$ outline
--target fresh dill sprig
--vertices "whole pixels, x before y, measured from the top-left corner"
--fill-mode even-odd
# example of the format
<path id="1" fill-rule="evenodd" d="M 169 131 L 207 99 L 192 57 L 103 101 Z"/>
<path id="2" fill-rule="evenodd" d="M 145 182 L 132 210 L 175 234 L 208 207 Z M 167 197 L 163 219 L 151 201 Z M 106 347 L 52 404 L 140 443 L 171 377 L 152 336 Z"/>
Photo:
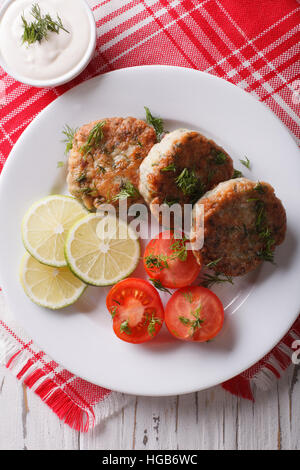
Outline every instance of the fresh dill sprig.
<path id="1" fill-rule="evenodd" d="M 112 306 L 110 310 L 110 311 L 112 318 L 114 318 L 117 312 L 117 306 Z"/>
<path id="2" fill-rule="evenodd" d="M 44 39 L 47 40 L 49 32 L 53 32 L 57 34 L 62 30 L 69 34 L 69 31 L 63 26 L 61 18 L 57 15 L 57 19 L 53 20 L 49 14 L 43 15 L 41 13 L 40 7 L 37 3 L 32 5 L 31 14 L 35 21 L 29 22 L 25 19 L 24 14 L 21 17 L 23 25 L 24 31 L 22 37 L 23 43 L 32 44 L 36 42 L 40 42 Z"/>
<path id="3" fill-rule="evenodd" d="M 222 257 L 221 257 L 217 259 L 213 261 L 212 261 L 205 265 L 205 267 L 210 268 L 215 267 L 222 259 Z"/>
<path id="4" fill-rule="evenodd" d="M 95 187 L 94 189 L 90 187 L 83 187 L 85 188 L 81 188 L 79 191 L 85 195 L 91 195 L 91 192 L 92 194 L 94 190 L 95 192 Z"/>
<path id="5" fill-rule="evenodd" d="M 193 301 L 193 296 L 191 292 L 186 292 L 182 294 L 185 299 L 190 303 L 194 302 Z"/>
<path id="6" fill-rule="evenodd" d="M 164 130 L 164 126 L 163 119 L 154 117 L 151 113 L 148 107 L 144 107 L 146 114 L 146 122 L 153 127 L 155 131 L 157 136 L 157 140 L 161 140 L 162 135 L 165 131 Z"/>
<path id="7" fill-rule="evenodd" d="M 234 169 L 233 179 L 234 179 L 238 178 L 243 177 L 243 173 L 240 171 L 236 169 Z"/>
<path id="8" fill-rule="evenodd" d="M 130 329 L 128 320 L 126 320 L 122 322 L 120 326 L 120 332 L 122 333 L 126 333 L 127 335 L 131 335 L 132 333 L 131 329 Z"/>
<path id="9" fill-rule="evenodd" d="M 123 184 L 120 191 L 117 195 L 113 197 L 112 201 L 121 200 L 123 200 L 127 198 L 137 199 L 140 195 L 139 191 L 137 189 L 131 182 L 128 181 L 124 183 Z"/>
<path id="10" fill-rule="evenodd" d="M 64 142 L 66 146 L 65 149 L 65 154 L 67 155 L 69 151 L 73 148 L 73 142 L 75 134 L 77 130 L 76 128 L 72 128 L 68 125 L 66 124 L 63 129 L 62 132 L 62 133 L 65 137 L 64 141 L 63 139 L 63 144 Z"/>
<path id="11" fill-rule="evenodd" d="M 255 190 L 261 194 L 264 194 L 265 192 L 264 186 L 263 186 L 261 182 L 258 182 L 254 188 L 254 190 Z"/>
<path id="12" fill-rule="evenodd" d="M 180 322 L 184 325 L 190 327 L 190 334 L 192 337 L 195 333 L 197 329 L 201 328 L 201 325 L 205 322 L 203 321 L 205 320 L 200 318 L 200 313 L 202 309 L 202 305 L 200 305 L 195 311 L 194 313 L 192 310 L 191 314 L 195 319 L 196 320 L 192 320 L 186 317 L 182 316 L 179 317 Z"/>
<path id="13" fill-rule="evenodd" d="M 157 255 L 151 254 L 145 257 L 145 263 L 148 268 L 148 269 L 153 270 L 157 270 L 155 269 L 161 270 L 165 268 L 169 269 L 168 261 L 168 257 L 165 255 Z"/>
<path id="14" fill-rule="evenodd" d="M 161 281 L 153 278 L 149 278 L 150 281 L 156 289 L 160 290 L 160 291 L 168 293 L 169 295 L 173 295 L 172 294 L 167 288 L 162 285 Z"/>
<path id="15" fill-rule="evenodd" d="M 80 150 L 83 155 L 87 155 L 94 148 L 98 146 L 104 135 L 103 132 L 103 128 L 106 123 L 105 121 L 101 121 L 96 124 L 92 129 L 89 134 L 87 141 L 83 146 L 81 146 Z"/>
<path id="16" fill-rule="evenodd" d="M 185 325 L 185 326 L 190 325 L 191 320 L 186 317 L 180 316 L 179 319 L 182 324 Z"/>
<path id="17" fill-rule="evenodd" d="M 244 160 L 242 159 L 240 159 L 240 162 L 248 169 L 252 168 L 251 167 L 251 163 L 247 156 L 246 155 Z"/>
<path id="18" fill-rule="evenodd" d="M 174 238 L 174 242 L 170 247 L 174 254 L 172 255 L 171 259 L 175 259 L 176 258 L 183 262 L 186 261 L 188 255 L 186 246 L 185 241 L 188 240 L 184 237 L 183 239 L 179 239 L 175 240 Z"/>
<path id="19" fill-rule="evenodd" d="M 225 163 L 227 160 L 227 156 L 224 152 L 220 152 L 216 154 L 214 160 L 217 165 L 221 165 Z"/>
<path id="20" fill-rule="evenodd" d="M 199 182 L 199 181 L 194 171 L 195 170 L 189 170 L 188 168 L 184 168 L 180 174 L 176 179 L 175 181 L 178 187 L 180 188 L 184 195 L 192 195 L 196 192 Z"/>
<path id="21" fill-rule="evenodd" d="M 174 163 L 171 164 L 166 167 L 161 169 L 160 172 L 167 172 L 171 171 L 176 172 L 176 168 Z"/>
<path id="22" fill-rule="evenodd" d="M 274 263 L 274 251 L 272 248 L 275 243 L 275 241 L 269 228 L 268 228 L 260 232 L 260 237 L 264 239 L 264 245 L 262 249 L 257 253 L 258 257 L 263 260 L 269 262 Z"/>
<path id="23" fill-rule="evenodd" d="M 256 200 L 255 204 L 256 214 L 256 221 L 255 223 L 257 232 L 259 232 L 261 229 L 265 221 L 265 207 L 264 202 L 260 200 Z"/>
<path id="24" fill-rule="evenodd" d="M 273 245 L 275 244 L 275 240 L 272 233 L 270 229 L 266 224 L 265 203 L 261 200 L 256 200 L 255 204 L 256 216 L 256 220 L 255 224 L 256 226 L 256 230 L 263 242 L 263 246 L 261 250 L 257 254 L 258 257 L 264 261 L 274 263 L 274 254 Z M 261 192 L 261 188 L 257 191 Z M 262 188 L 262 192 L 264 192 L 263 187 Z"/>
<path id="25" fill-rule="evenodd" d="M 155 318 L 153 314 L 149 322 L 147 330 L 149 334 L 149 335 L 153 337 L 155 333 L 155 325 L 157 324 L 161 324 L 161 320 L 159 318 Z"/>
<path id="26" fill-rule="evenodd" d="M 233 285 L 233 281 L 232 277 L 221 273 L 217 273 L 213 274 L 205 273 L 202 280 L 201 285 L 204 287 L 208 288 L 215 284 L 218 284 L 228 282 Z"/>
<path id="27" fill-rule="evenodd" d="M 76 178 L 76 182 L 80 183 L 86 181 L 87 177 L 86 178 L 86 174 L 87 173 L 83 172 Z"/>

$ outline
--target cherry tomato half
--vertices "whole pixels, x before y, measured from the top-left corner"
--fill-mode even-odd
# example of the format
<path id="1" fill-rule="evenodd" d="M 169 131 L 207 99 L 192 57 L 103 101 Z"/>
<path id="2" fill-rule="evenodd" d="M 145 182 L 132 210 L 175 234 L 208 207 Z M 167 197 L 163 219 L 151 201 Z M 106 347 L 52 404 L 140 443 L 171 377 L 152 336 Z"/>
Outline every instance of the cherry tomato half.
<path id="1" fill-rule="evenodd" d="M 160 233 L 153 239 L 149 243 L 146 248 L 143 260 L 145 269 L 150 278 L 160 282 L 164 287 L 171 288 L 179 288 L 190 285 L 198 276 L 201 268 L 197 262 L 192 250 L 187 250 L 186 245 L 189 242 L 181 235 L 182 238 L 174 238 L 174 231 L 166 231 Z"/>
<path id="2" fill-rule="evenodd" d="M 180 289 L 174 293 L 166 305 L 165 314 L 165 321 L 168 329 L 172 335 L 181 340 L 203 342 L 210 340 L 216 336 L 220 331 L 223 325 L 224 317 L 224 311 L 223 306 L 220 300 L 213 292 L 206 288 L 199 286 L 191 286 Z"/>
<path id="3" fill-rule="evenodd" d="M 107 307 L 113 318 L 113 328 L 115 333 L 121 340 L 132 343 L 142 343 L 151 340 L 157 335 L 160 330 L 164 320 L 164 309 L 159 295 L 154 287 L 148 282 L 144 280 L 135 278 L 128 278 L 116 284 L 110 291 L 107 297 L 106 302 Z"/>

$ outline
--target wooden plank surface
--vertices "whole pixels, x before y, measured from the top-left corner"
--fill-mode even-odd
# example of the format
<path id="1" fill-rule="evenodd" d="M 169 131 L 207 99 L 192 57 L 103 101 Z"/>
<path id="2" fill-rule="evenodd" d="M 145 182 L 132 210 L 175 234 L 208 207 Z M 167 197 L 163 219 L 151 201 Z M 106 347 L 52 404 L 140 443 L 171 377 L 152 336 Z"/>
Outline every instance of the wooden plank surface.
<path id="1" fill-rule="evenodd" d="M 21 385 L 10 372 L 0 367 L 0 449 L 105 449 L 109 450 L 150 449 L 281 449 L 300 449 L 300 366 L 294 366 L 268 391 L 255 390 L 255 404 L 235 397 L 218 387 L 205 391 L 183 396 L 159 398 L 137 397 L 131 404 L 87 434 L 77 432 L 62 424 L 40 399 Z"/>

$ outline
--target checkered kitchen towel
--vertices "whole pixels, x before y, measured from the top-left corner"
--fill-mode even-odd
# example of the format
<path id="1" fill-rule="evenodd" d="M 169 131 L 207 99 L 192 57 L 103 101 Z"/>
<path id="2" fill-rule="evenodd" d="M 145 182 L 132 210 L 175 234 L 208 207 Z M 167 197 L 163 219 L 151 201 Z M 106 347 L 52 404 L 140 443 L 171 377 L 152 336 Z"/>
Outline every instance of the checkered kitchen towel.
<path id="1" fill-rule="evenodd" d="M 103 0 L 88 0 L 96 18 L 98 36 L 96 53 L 88 68 L 72 83 L 52 90 L 35 88 L 18 83 L 0 69 L 0 171 L 15 142 L 26 127 L 43 108 L 71 87 L 98 74 L 120 68 L 148 64 L 163 64 L 194 68 L 222 77 L 249 92 L 272 109 L 288 128 L 296 139 L 300 140 L 299 112 L 300 92 L 299 39 L 300 7 L 297 0 Z M 0 304 L 0 361 L 39 396 L 57 415 L 74 429 L 86 431 L 126 403 L 126 397 L 86 382 L 65 370 L 38 348 L 19 328 L 4 317 L 4 306 Z M 262 360 L 246 372 L 223 384 L 228 391 L 253 400 L 252 389 L 253 383 L 267 384 L 272 377 L 280 377 L 280 373 L 290 364 L 295 340 L 300 337 L 300 316 L 293 327 L 277 347 Z"/>

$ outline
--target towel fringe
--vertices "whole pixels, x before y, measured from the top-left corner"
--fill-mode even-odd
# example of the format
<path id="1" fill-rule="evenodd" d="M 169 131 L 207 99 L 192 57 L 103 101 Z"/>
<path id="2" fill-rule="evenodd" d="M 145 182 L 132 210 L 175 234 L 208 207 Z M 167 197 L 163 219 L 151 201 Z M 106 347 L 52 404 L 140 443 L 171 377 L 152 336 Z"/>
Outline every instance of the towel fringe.
<path id="1" fill-rule="evenodd" d="M 45 355 L 42 352 L 35 355 L 34 360 L 32 357 L 32 352 L 26 348 L 26 344 L 22 345 L 10 333 L 0 321 L 0 363 L 13 372 L 15 376 L 38 395 L 45 404 L 51 408 L 58 418 L 67 424 L 73 429 L 77 431 L 86 432 L 93 428 L 96 424 L 117 412 L 130 401 L 130 398 L 115 392 L 107 393 L 101 401 L 94 406 L 83 406 L 76 402 L 76 397 L 70 397 L 65 388 L 68 382 L 61 386 L 56 383 L 51 377 L 52 373 L 41 368 L 38 361 Z M 69 381 L 73 379 L 73 374 L 69 374 Z"/>
<path id="2" fill-rule="evenodd" d="M 300 315 L 293 325 L 291 329 L 274 349 L 257 364 L 256 364 L 246 371 L 221 385 L 226 390 L 235 395 L 254 401 L 253 390 L 255 386 L 260 389 L 265 391 L 271 388 L 275 381 L 281 377 L 282 372 L 286 370 L 292 362 L 291 358 L 293 352 L 292 345 L 295 339 L 300 337 Z"/>

